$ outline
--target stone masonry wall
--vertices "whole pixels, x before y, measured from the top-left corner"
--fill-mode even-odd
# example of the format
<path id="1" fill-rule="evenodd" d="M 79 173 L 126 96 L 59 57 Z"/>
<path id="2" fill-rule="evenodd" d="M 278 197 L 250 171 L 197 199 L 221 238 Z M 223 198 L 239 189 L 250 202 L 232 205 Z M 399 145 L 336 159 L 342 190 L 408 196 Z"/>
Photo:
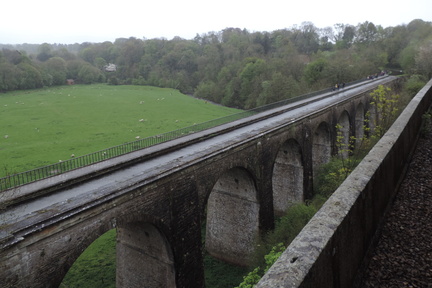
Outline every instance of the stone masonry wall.
<path id="1" fill-rule="evenodd" d="M 379 226 L 388 205 L 397 190 L 399 183 L 402 178 L 407 162 L 414 147 L 421 126 L 422 116 L 431 104 L 432 98 L 432 79 L 414 98 L 389 130 L 353 172 L 310 221 L 258 284 L 256 288 L 287 287 L 351 287 L 364 257 L 372 242 L 376 230 Z"/>

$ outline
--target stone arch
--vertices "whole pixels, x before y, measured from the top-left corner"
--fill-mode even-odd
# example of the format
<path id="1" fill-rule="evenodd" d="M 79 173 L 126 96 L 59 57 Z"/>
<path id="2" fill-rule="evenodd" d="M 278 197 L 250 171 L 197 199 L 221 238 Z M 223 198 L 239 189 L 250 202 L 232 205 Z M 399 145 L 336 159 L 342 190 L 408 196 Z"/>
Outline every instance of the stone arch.
<path id="1" fill-rule="evenodd" d="M 56 278 L 51 278 L 53 286 L 54 285 L 60 286 L 63 282 L 71 269 L 78 259 L 84 252 L 88 248 L 99 239 L 104 235 L 115 228 L 110 221 L 97 223 L 92 229 L 82 229 L 80 234 L 72 234 L 68 233 L 65 235 L 63 235 L 55 242 L 60 243 L 69 247 L 63 246 L 67 251 L 67 256 L 63 258 L 67 260 L 63 263 L 57 262 L 57 265 L 62 265 L 62 267 L 56 270 Z M 53 257 L 56 257 L 52 253 L 44 250 L 44 254 L 47 254 Z M 52 257 L 52 263 L 58 260 Z M 75 243 L 72 245 L 69 243 Z M 73 249 L 69 248 L 73 247 Z"/>
<path id="2" fill-rule="evenodd" d="M 313 136 L 312 143 L 312 153 L 313 175 L 316 175 L 318 169 L 321 165 L 329 162 L 331 158 L 331 150 L 332 152 L 331 143 L 331 131 L 328 123 L 322 121 L 315 131 Z"/>
<path id="3" fill-rule="evenodd" d="M 98 247 L 104 247 L 102 253 L 106 253 L 101 255 L 100 250 L 96 257 L 100 257 L 106 259 L 112 259 L 107 256 L 113 255 L 110 253 L 115 253 L 116 228 L 109 230 L 101 235 L 88 245 L 77 257 L 73 259 L 68 259 L 73 261 L 66 274 L 65 274 L 59 287 L 71 287 L 68 285 L 72 284 L 76 285 L 76 282 L 70 283 L 71 281 L 75 280 L 74 275 L 81 272 L 79 270 L 84 264 L 87 269 L 88 264 L 84 262 L 88 256 L 87 254 L 85 258 L 81 258 L 89 251 L 93 251 Z M 86 277 L 91 278 L 91 281 L 102 283 L 106 285 L 111 285 L 115 283 L 116 271 L 111 271 L 109 263 L 115 267 L 115 260 L 110 263 L 104 262 L 103 266 L 95 267 L 94 266 L 86 271 Z M 106 256 L 109 258 L 104 258 Z"/>
<path id="4" fill-rule="evenodd" d="M 338 133 L 337 137 L 341 136 L 341 138 L 337 139 L 338 153 L 340 155 L 341 155 L 346 158 L 349 154 L 349 150 L 351 150 L 350 143 L 350 122 L 349 115 L 347 111 L 343 111 L 340 116 L 337 122 L 340 127 L 337 132 Z"/>
<path id="5" fill-rule="evenodd" d="M 359 105 L 357 105 L 355 117 L 355 127 L 356 147 L 358 149 L 361 144 L 363 137 L 364 139 L 365 133 L 364 129 L 365 121 L 365 111 L 363 103 L 359 103 Z"/>
<path id="6" fill-rule="evenodd" d="M 272 181 L 274 214 L 279 216 L 283 215 L 293 203 L 304 202 L 304 195 L 303 178 L 304 172 L 302 152 L 301 148 L 297 141 L 293 139 L 288 139 L 281 147 L 276 157 L 273 169 Z"/>
<path id="7" fill-rule="evenodd" d="M 117 254 L 116 258 L 117 264 L 116 287 L 142 287 L 143 283 L 148 287 L 176 287 L 175 280 L 174 257 L 170 246 L 165 236 L 157 227 L 150 223 L 137 221 L 125 223 L 117 228 Z"/>
<path id="8" fill-rule="evenodd" d="M 253 176 L 244 168 L 236 167 L 227 171 L 218 179 L 209 196 L 207 204 L 206 237 L 205 245 L 208 253 L 214 257 L 233 264 L 244 266 L 248 264 L 250 257 L 254 250 L 254 245 L 259 232 L 259 213 L 260 207 L 257 196 L 257 192 L 255 182 Z"/>
<path id="9" fill-rule="evenodd" d="M 114 247 L 116 254 L 116 287 L 142 287 L 142 283 L 146 283 L 146 287 L 176 287 L 175 282 L 174 260 L 172 251 L 163 233 L 152 224 L 145 222 L 126 222 L 120 221 L 119 225 L 114 219 L 109 223 L 105 223 L 98 227 L 97 232 L 93 230 L 85 236 L 81 242 L 74 250 L 73 254 L 68 256 L 68 261 L 72 262 L 68 269 L 74 264 L 82 253 L 103 235 L 117 226 L 116 231 L 116 246 Z M 68 274 L 66 271 L 64 276 Z"/>

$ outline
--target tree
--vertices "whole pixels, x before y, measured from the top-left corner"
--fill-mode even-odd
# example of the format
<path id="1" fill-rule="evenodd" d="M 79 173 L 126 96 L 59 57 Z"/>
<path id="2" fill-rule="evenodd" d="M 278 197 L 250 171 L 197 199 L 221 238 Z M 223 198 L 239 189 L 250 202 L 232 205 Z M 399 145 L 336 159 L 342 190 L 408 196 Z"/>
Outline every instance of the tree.
<path id="1" fill-rule="evenodd" d="M 400 52 L 399 59 L 398 61 L 402 68 L 405 73 L 413 73 L 415 69 L 416 63 L 415 64 L 416 49 L 415 45 L 411 44 L 406 47 Z"/>
<path id="2" fill-rule="evenodd" d="M 262 59 L 250 59 L 246 64 L 243 69 L 239 74 L 241 84 L 241 88 L 239 98 L 242 107 L 249 109 L 256 107 L 256 101 L 260 93 L 262 88 L 261 83 L 267 79 L 267 71 L 266 62 Z"/>
<path id="3" fill-rule="evenodd" d="M 78 77 L 79 81 L 85 84 L 89 84 L 98 82 L 102 82 L 104 80 L 104 76 L 102 72 L 97 68 L 89 64 L 84 64 L 81 68 L 78 73 Z"/>
<path id="4" fill-rule="evenodd" d="M 72 60 L 66 62 L 67 71 L 67 75 L 66 78 L 69 79 L 75 79 L 79 78 L 78 75 L 79 72 L 83 66 L 88 64 L 88 63 L 82 60 Z"/>
<path id="5" fill-rule="evenodd" d="M 94 63 L 95 67 L 96 67 L 101 70 L 108 64 L 104 58 L 100 57 L 96 57 L 94 61 Z"/>
<path id="6" fill-rule="evenodd" d="M 37 58 L 39 61 L 44 62 L 46 61 L 53 56 L 52 53 L 52 47 L 51 45 L 47 43 L 44 43 L 40 45 L 38 49 L 39 53 L 38 52 Z"/>
<path id="7" fill-rule="evenodd" d="M 401 64 L 399 63 L 401 51 L 409 44 L 409 38 L 408 31 L 406 26 L 398 26 L 391 29 L 389 35 L 384 41 L 383 47 L 387 53 L 388 57 L 388 61 L 391 67 L 401 67 Z"/>
<path id="8" fill-rule="evenodd" d="M 208 81 L 204 82 L 200 82 L 197 87 L 194 94 L 195 97 L 209 100 L 215 102 L 220 102 L 220 99 L 216 98 L 215 95 L 214 91 L 217 91 L 216 86 L 216 84 L 212 81 Z"/>
<path id="9" fill-rule="evenodd" d="M 39 88 L 43 87 L 43 79 L 41 73 L 38 69 L 31 65 L 27 63 L 22 63 L 17 66 L 20 70 L 20 71 L 19 89 L 30 89 Z"/>
<path id="10" fill-rule="evenodd" d="M 350 25 L 346 25 L 344 28 L 344 30 L 342 38 L 341 48 L 347 49 L 348 48 L 353 44 L 354 39 L 356 35 L 356 29 L 354 26 Z"/>
<path id="11" fill-rule="evenodd" d="M 417 71 L 421 74 L 427 77 L 427 79 L 431 79 L 432 77 L 432 40 L 430 40 L 418 48 L 418 51 L 415 57 L 415 60 Z"/>
<path id="12" fill-rule="evenodd" d="M 333 37 L 330 39 L 334 42 L 342 41 L 346 25 L 342 23 L 338 23 L 334 24 L 334 32 L 332 34 Z"/>
<path id="13" fill-rule="evenodd" d="M 319 36 L 317 28 L 310 22 L 303 22 L 299 28 L 293 28 L 293 35 L 292 39 L 297 48 L 299 52 L 309 55 L 316 52 L 319 47 Z"/>
<path id="14" fill-rule="evenodd" d="M 60 57 L 66 61 L 74 60 L 78 57 L 76 55 L 70 52 L 65 48 L 63 47 L 53 53 L 54 55 L 52 56 L 56 56 Z"/>
<path id="15" fill-rule="evenodd" d="M 31 62 L 25 54 L 25 52 L 21 52 L 17 50 L 15 50 L 3 49 L 2 53 L 5 60 L 10 63 L 14 65 L 17 65 L 21 63 L 22 62 Z"/>
<path id="16" fill-rule="evenodd" d="M 59 57 L 52 57 L 45 62 L 45 67 L 47 71 L 52 77 L 52 84 L 55 85 L 61 85 L 65 84 L 66 78 L 67 73 L 66 62 L 65 60 Z"/>
<path id="17" fill-rule="evenodd" d="M 322 58 L 320 58 L 312 62 L 307 65 L 304 71 L 304 78 L 306 82 L 310 85 L 314 84 L 321 79 L 322 75 L 328 64 L 326 60 Z"/>
<path id="18" fill-rule="evenodd" d="M 1 63 L 0 66 L 0 91 L 10 91 L 15 90 L 19 88 L 19 76 L 20 72 L 18 68 L 16 66 L 9 63 Z"/>
<path id="19" fill-rule="evenodd" d="M 377 32 L 377 28 L 372 22 L 366 21 L 365 22 L 358 25 L 357 29 L 357 33 L 356 42 L 363 44 L 369 45 L 370 44 L 375 40 L 376 40 Z"/>
<path id="20" fill-rule="evenodd" d="M 377 89 L 370 93 L 372 100 L 370 104 L 373 108 L 374 115 L 369 119 L 374 127 L 373 135 L 376 137 L 381 138 L 390 127 L 394 121 L 397 115 L 398 109 L 398 105 L 399 95 L 393 93 L 391 88 L 381 85 L 379 85 Z"/>
<path id="21" fill-rule="evenodd" d="M 300 94 L 300 90 L 298 82 L 294 80 L 292 76 L 287 77 L 283 75 L 279 72 L 274 72 L 272 76 L 271 80 L 265 81 L 262 82 L 262 90 L 257 101 L 257 106 L 261 106 L 279 101 L 297 96 Z"/>

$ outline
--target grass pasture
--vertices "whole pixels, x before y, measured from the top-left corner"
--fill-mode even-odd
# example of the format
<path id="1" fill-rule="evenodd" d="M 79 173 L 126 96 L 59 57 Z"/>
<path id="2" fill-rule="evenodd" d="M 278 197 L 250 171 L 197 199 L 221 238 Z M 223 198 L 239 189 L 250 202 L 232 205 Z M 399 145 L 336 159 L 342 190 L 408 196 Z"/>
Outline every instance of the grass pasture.
<path id="1" fill-rule="evenodd" d="M 98 85 L 82 85 L 64 86 L 55 88 L 9 92 L 0 95 L 0 177 L 25 171 L 69 159 L 71 155 L 80 156 L 125 143 L 134 141 L 137 137 L 144 138 L 236 113 L 238 110 L 211 104 L 205 101 L 182 94 L 176 90 L 170 89 L 145 86 L 112 86 L 102 84 Z"/>

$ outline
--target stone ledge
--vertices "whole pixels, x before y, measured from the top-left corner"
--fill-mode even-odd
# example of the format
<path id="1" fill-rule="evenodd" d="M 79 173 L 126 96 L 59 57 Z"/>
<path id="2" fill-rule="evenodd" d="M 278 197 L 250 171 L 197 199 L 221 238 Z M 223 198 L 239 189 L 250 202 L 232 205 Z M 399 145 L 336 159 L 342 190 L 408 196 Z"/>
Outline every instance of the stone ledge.
<path id="1" fill-rule="evenodd" d="M 299 234 L 256 286 L 256 288 L 283 287 L 351 287 L 355 279 L 358 270 L 372 242 L 373 237 L 382 220 L 387 207 L 396 193 L 410 156 L 415 146 L 422 120 L 422 116 L 431 104 L 432 94 L 432 79 L 412 100 L 389 130 L 339 188 L 335 192 Z"/>

